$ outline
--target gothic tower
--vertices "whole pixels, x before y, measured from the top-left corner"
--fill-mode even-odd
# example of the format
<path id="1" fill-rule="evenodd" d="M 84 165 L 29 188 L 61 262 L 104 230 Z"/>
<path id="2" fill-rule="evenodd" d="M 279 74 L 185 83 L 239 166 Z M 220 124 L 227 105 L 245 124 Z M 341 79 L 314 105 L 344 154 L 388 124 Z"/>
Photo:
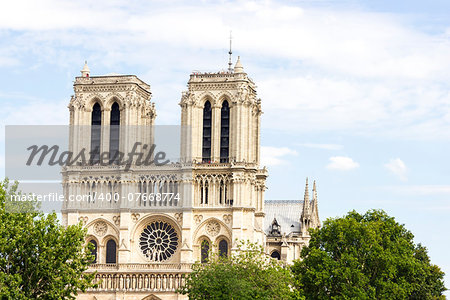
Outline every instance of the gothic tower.
<path id="1" fill-rule="evenodd" d="M 228 251 L 235 249 L 236 240 L 248 240 L 261 243 L 265 241 L 263 228 L 264 208 L 264 193 L 267 170 L 259 168 L 260 154 L 260 132 L 261 100 L 256 97 L 256 85 L 245 73 L 239 58 L 233 71 L 213 73 L 191 73 L 188 85 L 188 91 L 183 92 L 181 102 L 181 124 L 191 128 L 191 154 L 193 165 L 193 211 L 195 222 L 199 225 L 206 219 L 215 220 L 228 230 L 221 240 L 214 236 L 197 234 L 191 237 L 194 247 L 194 257 L 201 258 L 201 247 L 204 251 L 212 245 L 233 245 Z"/>

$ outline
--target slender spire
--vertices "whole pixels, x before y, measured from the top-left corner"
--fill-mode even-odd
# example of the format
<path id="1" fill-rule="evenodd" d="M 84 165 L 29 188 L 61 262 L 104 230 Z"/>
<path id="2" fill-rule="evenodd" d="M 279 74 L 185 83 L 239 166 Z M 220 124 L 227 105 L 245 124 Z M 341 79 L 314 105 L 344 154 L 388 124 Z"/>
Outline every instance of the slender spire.
<path id="1" fill-rule="evenodd" d="M 308 176 L 306 179 L 305 192 L 304 199 L 305 201 L 309 201 L 309 191 Z"/>
<path id="2" fill-rule="evenodd" d="M 301 215 L 300 219 L 301 225 L 301 231 L 303 236 L 308 236 L 308 228 L 310 228 L 311 221 L 310 204 L 309 195 L 309 191 L 308 178 L 306 178 L 305 194 L 304 197 L 303 206 Z"/>
<path id="3" fill-rule="evenodd" d="M 313 186 L 313 201 L 317 202 L 317 191 L 316 186 L 316 182 L 314 179 Z"/>
<path id="4" fill-rule="evenodd" d="M 316 184 L 315 179 L 313 183 L 313 187 L 312 194 L 313 192 L 312 199 L 312 200 L 310 204 L 311 213 L 314 219 L 315 212 L 316 214 L 317 202 L 317 195 Z"/>
<path id="5" fill-rule="evenodd" d="M 306 217 L 307 216 L 309 215 L 310 204 L 309 195 L 309 191 L 308 178 L 306 178 L 306 182 L 304 198 L 303 207 L 302 216 Z"/>
<path id="6" fill-rule="evenodd" d="M 229 59 L 228 66 L 229 64 L 228 71 L 231 72 L 233 71 L 232 66 L 232 33 L 230 30 L 229 52 L 228 51 L 229 57 Z"/>
<path id="7" fill-rule="evenodd" d="M 313 189 L 313 200 L 311 205 L 312 207 L 313 226 L 316 227 L 320 227 L 321 225 L 318 210 L 318 201 L 317 192 L 316 183 L 314 180 Z"/>

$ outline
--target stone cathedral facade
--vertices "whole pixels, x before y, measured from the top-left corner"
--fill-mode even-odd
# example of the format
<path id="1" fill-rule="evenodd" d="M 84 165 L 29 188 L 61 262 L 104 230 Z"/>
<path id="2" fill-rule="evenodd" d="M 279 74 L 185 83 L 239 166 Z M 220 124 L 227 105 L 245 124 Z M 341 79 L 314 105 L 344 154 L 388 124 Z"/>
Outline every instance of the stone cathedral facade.
<path id="1" fill-rule="evenodd" d="M 308 228 L 320 226 L 316 185 L 314 181 L 311 198 L 307 180 L 303 200 L 264 200 L 268 170 L 260 167 L 261 101 L 257 96 L 255 83 L 248 77 L 238 57 L 235 68 L 215 73 L 191 73 L 188 83 L 188 90 L 181 95 L 181 128 L 188 128 L 190 133 L 181 135 L 179 161 L 162 166 L 140 165 L 134 161 L 128 168 L 115 163 L 116 153 L 129 153 L 137 142 L 149 145 L 153 143 L 156 108 L 149 85 L 133 75 L 91 76 L 87 63 L 74 83 L 74 93 L 69 104 L 71 130 L 69 148 L 75 152 L 88 148 L 92 159 L 89 165 L 80 164 L 64 168 L 62 172 L 64 193 L 68 195 L 87 195 L 87 201 L 65 203 L 63 209 L 63 223 L 69 225 L 82 222 L 88 230 L 87 242 L 93 245 L 95 259 L 88 272 L 97 271 L 96 279 L 100 286 L 78 296 L 79 299 L 187 299 L 175 293 L 194 261 L 205 261 L 210 251 L 227 256 L 238 250 L 237 240 L 247 240 L 263 245 L 269 256 L 289 262 L 299 257 L 301 248 L 309 242 Z M 108 201 L 97 200 L 93 195 L 103 195 Z M 130 194 L 142 196 L 127 202 Z M 101 164 L 103 159 L 109 160 L 109 164 Z M 167 199 L 160 195 L 173 195 Z"/>

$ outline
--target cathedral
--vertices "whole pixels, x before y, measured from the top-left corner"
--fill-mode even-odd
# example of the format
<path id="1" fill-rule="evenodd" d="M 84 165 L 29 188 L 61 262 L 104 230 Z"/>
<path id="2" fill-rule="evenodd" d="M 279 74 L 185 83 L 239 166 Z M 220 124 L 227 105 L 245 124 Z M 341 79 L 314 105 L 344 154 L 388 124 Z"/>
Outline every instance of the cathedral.
<path id="1" fill-rule="evenodd" d="M 320 227 L 316 182 L 312 183 L 311 192 L 307 179 L 303 200 L 264 200 L 268 170 L 260 165 L 260 148 L 262 101 L 257 97 L 256 84 L 247 76 L 239 57 L 235 66 L 216 73 L 190 73 L 187 91 L 182 92 L 180 103 L 181 113 L 178 160 L 162 165 L 137 163 L 139 159 L 133 159 L 126 165 L 120 163 L 120 153 L 129 153 L 138 150 L 156 160 L 156 156 L 146 145 L 158 144 L 156 118 L 157 101 L 153 102 L 150 86 L 134 75 L 119 75 L 91 76 L 87 63 L 74 82 L 74 94 L 69 102 L 70 120 L 69 148 L 76 153 L 86 148 L 92 156 L 88 164 L 79 163 L 64 167 L 62 171 L 64 193 L 67 199 L 70 195 L 85 196 L 86 201 L 67 201 L 62 208 L 63 224 L 70 225 L 82 222 L 87 230 L 86 243 L 90 243 L 95 259 L 87 272 L 96 272 L 97 287 L 78 295 L 78 299 L 188 299 L 176 292 L 195 261 L 205 262 L 212 251 L 225 257 L 237 252 L 239 240 L 262 244 L 268 256 L 289 263 L 298 258 L 301 250 L 309 241 L 308 229 Z"/>

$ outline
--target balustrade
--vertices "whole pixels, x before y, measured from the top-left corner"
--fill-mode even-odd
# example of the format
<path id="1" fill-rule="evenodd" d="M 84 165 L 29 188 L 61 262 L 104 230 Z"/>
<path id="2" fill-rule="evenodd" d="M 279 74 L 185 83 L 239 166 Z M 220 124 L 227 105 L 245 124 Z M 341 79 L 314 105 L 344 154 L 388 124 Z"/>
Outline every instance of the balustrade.
<path id="1" fill-rule="evenodd" d="M 141 291 L 164 292 L 174 292 L 185 283 L 185 277 L 186 273 L 112 273 L 97 273 L 93 282 L 99 285 L 95 288 L 88 289 L 91 291 L 107 291 L 111 292 L 122 291 Z"/>

